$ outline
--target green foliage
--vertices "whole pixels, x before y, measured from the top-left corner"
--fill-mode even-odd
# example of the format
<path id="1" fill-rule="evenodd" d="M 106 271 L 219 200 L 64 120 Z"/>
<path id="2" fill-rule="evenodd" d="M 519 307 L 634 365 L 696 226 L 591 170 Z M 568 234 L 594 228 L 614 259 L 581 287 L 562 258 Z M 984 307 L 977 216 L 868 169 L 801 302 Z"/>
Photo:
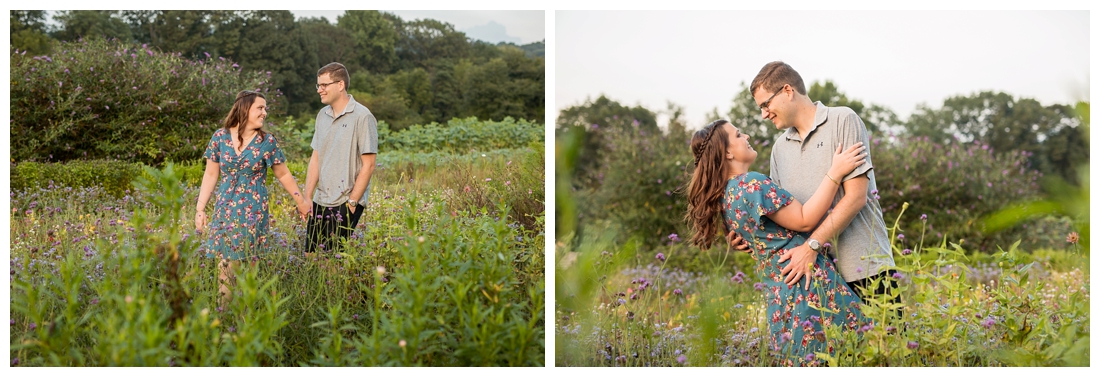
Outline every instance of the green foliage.
<path id="1" fill-rule="evenodd" d="M 241 71 L 231 62 L 219 60 L 189 61 L 176 54 L 167 54 L 143 47 L 99 39 L 59 44 L 53 56 L 30 56 L 20 53 L 11 55 L 11 124 L 12 158 L 19 161 L 36 160 L 60 161 L 109 158 L 152 164 L 201 158 L 206 143 L 228 111 L 237 92 L 246 88 L 266 92 L 269 103 L 279 104 L 279 96 L 261 74 Z"/>
<path id="2" fill-rule="evenodd" d="M 681 192 L 691 174 L 692 158 L 687 144 L 690 139 L 674 106 L 672 125 L 666 134 L 653 124 L 626 117 L 633 111 L 601 97 L 596 102 L 562 111 L 569 114 L 568 119 L 559 118 L 559 136 L 562 132 L 583 133 L 576 141 L 583 140 L 578 147 L 575 169 L 569 180 L 576 205 L 579 232 L 587 228 L 582 224 L 611 220 L 623 226 L 628 234 L 640 236 L 641 242 L 647 245 L 661 244 L 671 233 L 679 233 L 684 227 L 680 214 L 686 211 Z M 599 119 L 601 124 L 592 123 L 586 127 L 578 124 Z M 654 114 L 643 112 L 650 122 L 654 120 Z M 578 241 L 586 236 L 582 233 L 577 233 Z M 615 112 L 625 112 L 621 117 Z"/>
<path id="3" fill-rule="evenodd" d="M 884 295 L 864 301 L 861 310 L 875 322 L 857 331 L 844 331 L 834 325 L 825 329 L 826 338 L 837 346 L 834 353 L 818 353 L 814 357 L 832 366 L 1089 366 L 1089 299 L 1087 258 L 1072 251 L 1044 251 L 1042 259 L 1018 250 L 1018 244 L 972 261 L 967 250 L 955 244 L 918 244 L 910 251 L 897 241 L 892 246 L 898 266 L 899 291 L 903 318 L 893 316 L 898 306 L 888 302 L 892 296 Z M 740 279 L 727 268 L 683 270 L 673 266 L 673 260 L 690 254 L 687 245 L 677 244 L 655 248 L 638 248 L 634 242 L 614 242 L 612 237 L 583 241 L 578 249 L 569 248 L 569 234 L 560 237 L 557 250 L 556 357 L 557 366 L 779 366 L 786 356 L 766 347 L 771 342 L 762 293 L 751 284 L 764 278 L 749 268 Z M 1063 269 L 1054 268 L 1053 260 L 1074 260 Z M 662 261 L 652 258 L 658 251 L 668 260 Z M 738 253 L 733 259 L 752 259 Z"/>
<path id="4" fill-rule="evenodd" d="M 337 25 L 341 28 L 349 31 L 355 44 L 355 54 L 360 65 L 371 72 L 380 73 L 390 73 L 392 66 L 398 61 L 395 48 L 398 40 L 398 30 L 387 14 L 378 11 L 358 10 L 349 10 L 337 18 Z"/>
<path id="5" fill-rule="evenodd" d="M 391 151 L 416 152 L 436 152 L 461 153 L 523 147 L 535 142 L 543 142 L 545 131 L 541 124 L 521 119 L 517 120 L 507 117 L 500 121 L 480 121 L 476 118 L 453 119 L 444 124 L 433 123 L 425 125 L 414 125 L 397 133 L 379 125 L 379 141 L 380 153 Z"/>
<path id="6" fill-rule="evenodd" d="M 53 41 L 48 35 L 45 22 L 46 18 L 45 11 L 39 10 L 11 10 L 9 19 L 10 21 L 10 49 L 18 51 L 25 51 L 35 55 L 41 55 L 50 53 Z"/>
<path id="7" fill-rule="evenodd" d="M 141 165 L 114 160 L 93 160 L 89 161 L 74 161 L 67 163 L 52 163 L 24 162 L 11 166 L 11 192 L 40 189 L 50 190 L 63 187 L 102 187 L 109 194 L 120 197 L 132 189 L 131 181 L 141 175 L 143 171 Z"/>
<path id="8" fill-rule="evenodd" d="M 343 253 L 310 259 L 301 252 L 302 226 L 285 196 L 272 195 L 271 250 L 237 268 L 233 300 L 226 306 L 218 306 L 217 260 L 202 257 L 203 236 L 190 227 L 196 190 L 184 182 L 180 169 L 170 164 L 164 171 L 147 170 L 134 197 L 110 198 L 99 189 L 22 192 L 12 196 L 12 206 L 20 213 L 12 220 L 12 365 L 29 366 L 256 366 L 489 365 L 540 366 L 544 359 L 544 274 L 542 214 L 536 216 L 534 228 L 516 227 L 503 206 L 478 211 L 457 208 L 446 190 L 421 188 L 390 178 L 385 166 L 379 168 L 370 206 Z M 516 175 L 541 165 L 541 153 L 533 153 L 506 166 L 537 164 L 515 171 Z M 444 175 L 442 166 L 421 172 L 428 177 Z"/>
<path id="9" fill-rule="evenodd" d="M 98 10 L 71 10 L 60 12 L 53 18 L 62 25 L 58 30 L 53 33 L 53 37 L 64 42 L 75 42 L 83 38 L 94 38 L 117 39 L 126 42 L 132 42 L 132 36 L 130 27 L 120 15 L 120 11 Z"/>
<path id="10" fill-rule="evenodd" d="M 637 132 L 635 129 L 653 134 L 659 133 L 655 113 L 640 106 L 626 107 L 602 95 L 594 101 L 588 99 L 584 104 L 569 107 L 561 111 L 557 119 L 556 132 L 558 136 L 571 132 L 577 128 L 583 129 L 584 134 L 575 164 L 572 168 L 571 184 L 577 188 L 598 186 L 600 171 L 606 168 L 606 157 L 608 141 L 611 134 L 632 132 Z"/>
<path id="11" fill-rule="evenodd" d="M 944 144 L 957 139 L 966 142 L 977 141 L 988 146 L 998 153 L 1013 153 L 1017 151 L 1027 151 L 1030 165 L 1043 172 L 1058 175 L 1066 181 L 1076 185 L 1077 174 L 1073 167 L 1090 158 L 1086 140 L 1087 132 L 1073 107 L 1064 105 L 1043 106 L 1038 101 L 1028 98 L 1017 98 L 1007 93 L 987 91 L 966 96 L 957 96 L 945 99 L 941 108 L 919 106 L 906 123 L 908 134 L 916 136 L 928 136 L 932 142 Z"/>
<path id="12" fill-rule="evenodd" d="M 503 45 L 510 45 L 519 48 L 524 51 L 527 56 L 532 58 L 537 57 L 545 57 L 545 41 L 539 41 L 517 46 L 518 45 L 508 42 L 502 42 L 498 43 L 498 46 Z"/>
<path id="13" fill-rule="evenodd" d="M 406 21 L 392 14 L 376 11 L 347 11 L 332 24 L 326 19 L 310 18 L 296 21 L 290 11 L 168 10 L 130 10 L 126 11 L 63 11 L 56 18 L 63 21 L 54 36 L 74 43 L 81 36 L 119 38 L 124 44 L 137 43 L 148 48 L 194 60 L 209 60 L 211 56 L 232 60 L 243 72 L 256 72 L 285 99 L 273 108 L 282 113 L 303 117 L 313 116 L 323 105 L 317 99 L 313 81 L 320 66 L 334 61 L 343 63 L 354 77 L 348 90 L 396 131 L 412 125 L 474 116 L 486 120 L 500 120 L 505 118 L 544 119 L 544 96 L 545 64 L 542 56 L 531 56 L 525 49 L 536 44 L 518 47 L 507 44 L 497 46 L 471 40 L 448 23 L 429 19 Z M 55 40 L 47 36 L 43 11 L 13 11 L 11 37 L 14 49 L 23 52 L 30 49 L 32 56 L 47 53 Z M 232 91 L 255 87 L 251 85 L 237 85 Z"/>
<path id="14" fill-rule="evenodd" d="M 991 231 L 999 231 L 1035 217 L 1055 215 L 1064 216 L 1071 220 L 1075 234 L 1068 237 L 1067 241 L 1077 246 L 1078 242 L 1083 245 L 1085 253 L 1089 253 L 1090 227 L 1089 206 L 1090 201 L 1089 180 L 1089 163 L 1077 165 L 1079 186 L 1072 185 L 1066 182 L 1059 177 L 1047 177 L 1044 182 L 1046 198 L 1030 200 L 1024 199 L 997 212 L 983 219 L 983 224 Z M 1080 102 L 1076 106 L 1080 118 L 1083 122 L 1083 128 L 1087 136 L 1089 125 L 1088 102 Z"/>
<path id="15" fill-rule="evenodd" d="M 979 225 L 979 219 L 998 210 L 1007 203 L 1022 199 L 1037 198 L 1040 193 L 1039 179 L 1041 175 L 1029 166 L 1026 152 L 996 154 L 987 144 L 951 142 L 944 144 L 936 143 L 925 137 L 898 138 L 888 143 L 877 137 L 872 140 L 871 155 L 884 218 L 898 218 L 903 202 L 910 202 L 909 213 L 913 215 L 902 218 L 902 233 L 907 237 L 917 236 L 926 223 L 918 216 L 926 215 L 930 239 L 937 240 L 947 237 L 952 243 L 964 239 L 966 247 L 986 251 L 994 251 L 996 245 L 1004 245 L 1022 238 L 1027 240 L 1026 249 L 1055 245 L 1035 236 L 1037 224 L 1015 228 L 1013 232 L 1002 234 L 984 233 Z M 1069 229 L 1047 229 L 1056 234 L 1067 234 Z M 921 240 L 910 238 L 904 242 L 913 245 Z"/>

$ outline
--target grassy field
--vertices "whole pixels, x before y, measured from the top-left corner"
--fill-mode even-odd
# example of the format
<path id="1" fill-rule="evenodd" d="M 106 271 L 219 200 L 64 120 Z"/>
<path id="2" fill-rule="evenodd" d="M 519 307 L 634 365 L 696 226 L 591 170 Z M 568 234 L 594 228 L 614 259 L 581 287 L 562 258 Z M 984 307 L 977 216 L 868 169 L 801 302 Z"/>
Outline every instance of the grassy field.
<path id="1" fill-rule="evenodd" d="M 270 186 L 273 248 L 243 264 L 237 277 L 234 300 L 224 308 L 217 303 L 217 265 L 196 251 L 204 238 L 193 229 L 196 188 L 169 170 L 148 172 L 135 190 L 116 196 L 99 187 L 41 187 L 11 193 L 10 355 L 13 366 L 419 366 L 540 366 L 544 359 L 544 275 L 543 143 L 533 143 L 528 147 L 467 154 L 401 154 L 400 158 L 380 155 L 368 207 L 345 252 L 314 260 L 303 256 L 305 224 L 295 218 L 291 198 L 279 187 Z"/>
<path id="2" fill-rule="evenodd" d="M 1018 250 L 1015 245 L 990 254 L 970 252 L 945 240 L 921 239 L 907 246 L 895 238 L 892 244 L 903 301 L 901 319 L 889 314 L 896 309 L 885 302 L 866 302 L 861 308 L 874 322 L 856 331 L 844 332 L 834 326 L 825 330 L 825 338 L 837 348 L 836 354 L 786 355 L 773 347 L 765 318 L 764 296 L 751 256 L 719 247 L 704 253 L 691 248 L 671 234 L 667 245 L 646 249 L 638 242 L 615 242 L 616 228 L 609 225 L 590 233 L 605 235 L 573 246 L 569 235 L 559 238 L 556 254 L 556 366 L 778 366 L 795 357 L 822 365 L 845 366 L 1089 366 L 1090 287 L 1089 258 L 1070 237 L 1064 250 Z"/>

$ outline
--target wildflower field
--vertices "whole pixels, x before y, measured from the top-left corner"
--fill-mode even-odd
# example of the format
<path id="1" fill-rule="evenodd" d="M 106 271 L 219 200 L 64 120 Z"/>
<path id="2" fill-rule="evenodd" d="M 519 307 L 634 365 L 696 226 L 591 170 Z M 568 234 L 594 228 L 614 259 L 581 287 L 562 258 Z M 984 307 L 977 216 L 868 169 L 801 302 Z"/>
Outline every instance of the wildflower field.
<path id="1" fill-rule="evenodd" d="M 899 272 L 891 278 L 899 279 L 902 317 L 894 317 L 895 307 L 886 302 L 865 302 L 862 309 L 874 322 L 854 332 L 843 332 L 839 327 L 827 328 L 822 335 L 839 346 L 836 354 L 785 355 L 773 348 L 764 311 L 764 292 L 750 256 L 722 248 L 703 253 L 683 243 L 675 233 L 666 246 L 644 248 L 637 243 L 616 244 L 599 240 L 570 249 L 561 238 L 557 249 L 556 364 L 562 366 L 779 366 L 792 356 L 832 366 L 1089 366 L 1090 280 L 1088 255 L 1075 249 L 1023 251 L 1013 247 L 986 255 L 971 253 L 958 245 L 928 240 L 905 248 L 900 241 L 893 245 Z"/>
<path id="2" fill-rule="evenodd" d="M 879 191 L 872 193 L 882 208 L 898 273 L 888 277 L 899 284 L 900 306 L 884 296 L 862 302 L 861 310 L 872 321 L 850 332 L 830 325 L 813 335 L 833 346 L 835 353 L 783 354 L 788 337 L 773 338 L 768 328 L 763 280 L 753 257 L 720 244 L 705 251 L 687 244 L 685 187 L 693 169 L 686 126 L 674 117 L 666 129 L 658 129 L 653 115 L 643 108 L 627 108 L 598 101 L 562 112 L 574 120 L 559 121 L 556 150 L 555 359 L 556 366 L 775 366 L 795 364 L 837 366 L 1090 366 L 1089 180 L 1087 159 L 1077 162 L 1075 184 L 1034 169 L 1030 152 L 997 150 L 982 140 L 944 142 L 914 135 L 874 136 L 871 147 Z M 766 147 L 771 139 L 754 138 L 754 149 Z M 1082 103 L 1082 123 L 1087 131 L 1088 103 Z M 766 172 L 768 163 L 758 156 L 756 171 Z"/>
<path id="3" fill-rule="evenodd" d="M 193 219 L 198 183 L 184 171 L 201 171 L 196 164 L 145 170 L 132 188 L 115 194 L 100 186 L 60 187 L 48 182 L 11 192 L 10 319 L 11 366 L 540 366 L 544 359 L 544 279 L 543 142 L 539 140 L 526 146 L 465 153 L 419 153 L 408 151 L 379 154 L 368 207 L 343 252 L 308 259 L 303 253 L 305 224 L 296 217 L 292 200 L 279 187 L 272 187 L 272 249 L 243 264 L 238 271 L 233 300 L 225 307 L 217 305 L 217 263 L 197 251 L 204 237 L 195 232 Z M 297 161 L 290 166 L 301 185 L 305 162 Z"/>

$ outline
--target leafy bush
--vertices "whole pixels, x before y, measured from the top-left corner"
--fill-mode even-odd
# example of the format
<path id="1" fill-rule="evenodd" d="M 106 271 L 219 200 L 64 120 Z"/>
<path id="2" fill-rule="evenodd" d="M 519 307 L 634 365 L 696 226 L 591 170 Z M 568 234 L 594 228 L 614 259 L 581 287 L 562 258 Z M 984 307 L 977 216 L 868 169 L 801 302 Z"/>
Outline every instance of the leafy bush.
<path id="1" fill-rule="evenodd" d="M 927 215 L 927 237 L 935 242 L 947 236 L 950 243 L 964 239 L 968 248 L 990 252 L 995 250 L 995 245 L 1008 245 L 1023 238 L 1025 250 L 1062 245 L 1036 236 L 1043 233 L 1067 234 L 1070 229 L 1055 218 L 1019 226 L 1012 231 L 995 234 L 983 233 L 978 220 L 1011 202 L 1036 198 L 1040 193 L 1039 180 L 1042 174 L 1032 169 L 1027 162 L 1028 152 L 995 153 L 986 144 L 953 142 L 942 145 L 932 142 L 926 137 L 909 137 L 887 143 L 877 138 L 872 141 L 872 158 L 875 164 L 875 172 L 884 218 L 891 219 L 898 218 L 903 202 L 909 202 L 908 214 L 900 219 L 901 234 L 911 239 L 902 242 L 910 244 L 917 242 L 925 223 L 920 216 Z"/>
<path id="2" fill-rule="evenodd" d="M 166 161 L 183 161 L 201 158 L 206 143 L 230 108 L 237 93 L 244 89 L 264 91 L 273 110 L 278 109 L 279 93 L 272 89 L 266 75 L 259 72 L 242 72 L 236 63 L 219 58 L 196 61 L 187 60 L 176 53 L 162 53 L 146 47 L 129 45 L 113 40 L 92 39 L 58 44 L 51 56 L 28 56 L 24 50 L 11 52 L 11 134 L 12 156 L 15 161 L 67 161 L 77 159 L 112 159 L 158 165 Z"/>
<path id="3" fill-rule="evenodd" d="M 582 181 L 591 180 L 586 187 L 573 186 L 577 199 L 579 230 L 591 229 L 586 224 L 595 224 L 603 220 L 610 220 L 622 226 L 626 235 L 639 235 L 644 244 L 651 246 L 666 242 L 671 233 L 681 233 L 687 229 L 682 217 L 686 210 L 685 188 L 692 172 L 693 160 L 688 145 L 690 135 L 681 127 L 671 127 L 669 132 L 651 131 L 639 128 L 639 121 L 623 118 L 607 118 L 605 124 L 595 125 L 584 133 L 584 138 L 598 138 L 604 147 L 597 156 L 580 155 L 579 159 L 598 158 L 597 162 L 590 163 L 584 177 L 576 177 Z M 575 126 L 577 133 L 583 129 Z M 579 233 L 578 240 L 585 236 Z"/>
<path id="4" fill-rule="evenodd" d="M 50 189 L 58 187 L 102 187 L 111 195 L 120 196 L 133 188 L 131 182 L 142 174 L 142 165 L 115 160 L 91 160 L 89 161 L 72 161 L 68 163 L 51 163 L 25 162 L 13 165 L 10 172 L 11 182 L 11 188 L 12 192 L 40 188 Z"/>
<path id="5" fill-rule="evenodd" d="M 544 127 L 540 124 L 522 119 L 517 121 L 509 116 L 500 121 L 480 121 L 474 117 L 462 119 L 454 118 L 445 125 L 434 123 L 426 125 L 415 125 L 398 132 L 390 131 L 388 127 L 379 126 L 379 146 L 380 154 L 392 151 L 421 152 L 429 151 L 463 153 L 500 149 L 525 147 L 531 143 L 544 141 Z"/>

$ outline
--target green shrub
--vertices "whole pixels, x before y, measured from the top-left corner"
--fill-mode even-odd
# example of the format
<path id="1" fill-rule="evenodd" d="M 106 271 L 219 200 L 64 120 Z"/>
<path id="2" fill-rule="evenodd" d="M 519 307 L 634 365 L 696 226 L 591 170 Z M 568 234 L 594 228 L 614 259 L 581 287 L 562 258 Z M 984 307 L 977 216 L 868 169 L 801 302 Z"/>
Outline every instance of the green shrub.
<path id="1" fill-rule="evenodd" d="M 1027 165 L 1028 152 L 995 153 L 985 144 L 954 142 L 942 145 L 929 141 L 927 137 L 910 137 L 887 143 L 873 140 L 872 156 L 884 219 L 897 219 L 903 203 L 908 202 L 910 206 L 900 221 L 901 231 L 907 238 L 902 243 L 912 245 L 917 242 L 925 223 L 919 216 L 927 215 L 927 237 L 935 242 L 946 236 L 951 243 L 964 239 L 968 248 L 989 252 L 996 251 L 995 245 L 1008 245 L 1020 239 L 1025 240 L 1024 248 L 1063 246 L 1035 236 L 1045 233 L 1068 234 L 1070 228 L 1061 226 L 1057 220 L 1034 222 L 1016 227 L 1009 231 L 992 234 L 983 233 L 978 220 L 1012 202 L 1034 198 L 1040 194 L 1039 181 L 1041 174 Z"/>
<path id="2" fill-rule="evenodd" d="M 40 188 L 49 188 L 70 187 L 76 188 L 101 186 L 112 195 L 119 196 L 133 188 L 131 182 L 142 174 L 142 166 L 138 164 L 115 160 L 92 160 L 88 161 L 71 161 L 67 163 L 51 163 L 25 162 L 14 165 L 11 169 L 11 188 L 12 192 Z"/>
<path id="3" fill-rule="evenodd" d="M 379 128 L 379 154 L 396 151 L 416 152 L 435 151 L 439 152 L 466 153 L 473 151 L 485 151 L 497 149 L 516 148 L 524 147 L 531 143 L 544 141 L 545 130 L 541 124 L 524 120 L 517 121 L 509 116 L 500 121 L 479 121 L 475 116 L 463 119 L 455 118 L 443 125 L 436 123 L 425 125 L 415 125 L 395 133 L 380 123 Z"/>
<path id="4" fill-rule="evenodd" d="M 277 113 L 280 94 L 272 88 L 268 76 L 259 72 L 242 72 L 235 63 L 221 58 L 191 61 L 181 57 L 179 53 L 167 54 L 145 47 L 98 39 L 59 43 L 50 56 L 29 56 L 24 52 L 11 52 L 11 134 L 12 156 L 15 161 L 66 161 L 80 159 L 112 159 L 158 165 L 166 161 L 183 161 L 201 158 L 206 144 L 233 103 L 236 93 L 246 89 L 266 93 L 272 113 Z"/>
<path id="5" fill-rule="evenodd" d="M 668 132 L 647 132 L 637 127 L 637 122 L 623 118 L 609 121 L 625 123 L 617 127 L 601 125 L 595 129 L 587 131 L 585 137 L 600 137 L 607 147 L 595 157 L 600 159 L 595 170 L 588 173 L 592 181 L 588 187 L 578 188 L 577 195 L 580 230 L 588 229 L 583 223 L 594 223 L 607 218 L 621 225 L 626 235 L 639 235 L 643 243 L 649 246 L 659 245 L 668 241 L 671 233 L 683 234 L 687 229 L 682 217 L 686 210 L 686 199 L 684 190 L 692 172 L 693 160 L 688 145 L 689 136 L 683 128 L 675 128 Z M 603 129 L 616 130 L 603 133 Z M 593 157 L 581 155 L 581 159 Z"/>

